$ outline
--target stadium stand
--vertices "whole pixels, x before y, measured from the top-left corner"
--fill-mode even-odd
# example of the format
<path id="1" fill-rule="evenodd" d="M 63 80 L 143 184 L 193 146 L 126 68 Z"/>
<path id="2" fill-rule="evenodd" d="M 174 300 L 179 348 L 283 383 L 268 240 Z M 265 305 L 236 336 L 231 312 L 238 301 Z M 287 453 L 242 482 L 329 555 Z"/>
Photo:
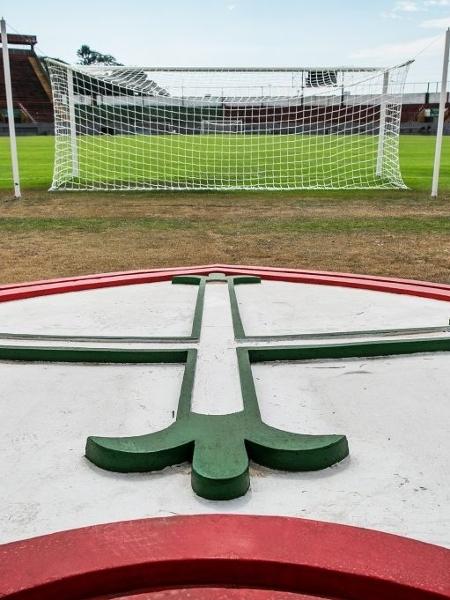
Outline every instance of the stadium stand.
<path id="1" fill-rule="evenodd" d="M 53 111 L 51 87 L 46 70 L 34 50 L 37 39 L 32 35 L 20 35 L 8 34 L 8 39 L 11 69 L 11 75 L 16 129 L 18 134 L 49 134 L 53 132 Z M 3 63 L 0 60 L 0 135 L 8 135 L 7 124 L 6 95 L 4 82 Z M 17 46 L 28 46 L 23 48 Z"/>
<path id="2" fill-rule="evenodd" d="M 438 115 L 440 94 L 436 92 L 432 94 L 428 91 L 420 93 L 409 93 L 406 91 L 403 98 L 403 103 L 401 119 L 401 134 L 436 134 Z M 450 93 L 447 91 L 447 97 L 444 127 L 444 135 L 450 135 Z"/>

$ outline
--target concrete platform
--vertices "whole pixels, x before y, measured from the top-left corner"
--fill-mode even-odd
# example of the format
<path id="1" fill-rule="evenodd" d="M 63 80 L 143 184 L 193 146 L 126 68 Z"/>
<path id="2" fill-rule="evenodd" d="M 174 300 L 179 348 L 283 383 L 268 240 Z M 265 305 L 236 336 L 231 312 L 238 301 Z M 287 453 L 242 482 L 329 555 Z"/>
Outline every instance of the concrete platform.
<path id="1" fill-rule="evenodd" d="M 373 528 L 450 547 L 450 511 L 448 473 L 450 405 L 450 353 L 433 352 L 398 356 L 254 363 L 252 371 L 263 422 L 282 430 L 312 434 L 345 433 L 350 447 L 350 456 L 328 469 L 305 473 L 286 473 L 251 464 L 251 489 L 243 497 L 216 503 L 195 495 L 188 482 L 189 464 L 170 467 L 156 473 L 114 473 L 98 468 L 83 456 L 86 436 L 133 436 L 161 430 L 174 423 L 184 368 L 178 364 L 99 364 L 1 361 L 1 473 L 3 484 L 0 493 L 0 539 L 2 543 L 80 526 L 152 516 L 217 512 L 290 515 Z M 197 295 L 197 286 L 160 281 L 33 297 L 0 303 L 0 344 L 11 346 L 162 348 L 197 348 L 198 356 L 191 409 L 196 413 L 224 416 L 243 409 L 236 355 L 237 347 L 299 346 L 308 335 L 323 334 L 306 340 L 309 345 L 374 340 L 382 340 L 448 338 L 449 302 L 396 293 L 262 279 L 260 284 L 235 286 L 239 310 L 248 340 L 236 340 L 226 282 L 206 283 L 200 339 L 192 340 L 125 341 L 104 339 L 81 341 L 76 336 L 189 337 Z M 48 341 L 44 336 L 69 336 Z M 356 337 L 345 333 L 359 331 Z M 257 340 L 253 336 L 273 338 Z"/>
<path id="2" fill-rule="evenodd" d="M 81 527 L 143 518 L 216 513 L 299 517 L 372 529 L 450 548 L 450 480 L 448 476 L 450 449 L 450 286 L 342 275 L 213 266 L 185 269 L 187 275 L 203 277 L 203 283 L 174 285 L 170 279 L 184 270 L 121 274 L 0 288 L 0 480 L 0 544 Z M 187 361 L 136 360 L 136 351 L 197 352 L 190 409 L 195 414 L 225 417 L 248 410 L 242 386 L 242 351 L 252 357 L 252 350 L 284 351 L 290 348 L 307 348 L 307 359 L 251 358 L 250 370 L 262 422 L 278 430 L 311 435 L 345 435 L 350 453 L 325 469 L 289 472 L 250 462 L 250 488 L 241 496 L 226 500 L 211 500 L 194 492 L 190 483 L 191 465 L 187 462 L 151 472 L 115 472 L 101 468 L 85 456 L 86 438 L 91 435 L 108 437 L 139 436 L 167 429 L 179 420 L 179 399 L 186 385 Z M 38 354 L 45 349 L 123 350 L 125 358 L 66 362 Z M 261 278 L 261 283 L 233 285 L 223 275 L 205 279 L 211 273 L 224 273 L 229 277 L 252 273 Z M 192 330 L 202 292 L 200 336 Z M 31 348 L 30 361 L 14 354 L 18 350 Z M 347 356 L 356 343 L 366 355 Z M 339 354 L 326 359 L 315 356 L 323 350 Z M 76 290 L 94 282 L 93 289 Z M 367 354 L 368 347 L 377 349 L 374 355 Z M 239 317 L 245 334 L 238 332 Z M 424 348 L 413 349 L 418 339 Z M 233 309 L 233 292 L 238 304 Z"/>

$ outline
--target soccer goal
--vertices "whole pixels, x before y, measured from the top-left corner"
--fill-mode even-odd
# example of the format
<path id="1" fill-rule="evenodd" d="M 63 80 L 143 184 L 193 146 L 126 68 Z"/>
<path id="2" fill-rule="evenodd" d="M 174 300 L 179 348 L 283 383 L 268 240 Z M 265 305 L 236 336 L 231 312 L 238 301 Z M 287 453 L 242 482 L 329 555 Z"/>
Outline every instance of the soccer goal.
<path id="1" fill-rule="evenodd" d="M 243 133 L 243 124 L 242 120 L 227 120 L 223 119 L 218 121 L 214 121 L 202 120 L 201 125 L 201 133 L 204 134 L 229 133 Z"/>
<path id="2" fill-rule="evenodd" d="M 55 159 L 52 190 L 200 190 L 268 190 L 405 188 L 399 165 L 399 134 L 403 88 L 409 63 L 388 69 L 351 67 L 321 68 L 150 68 L 68 65 L 48 59 L 55 108 Z"/>

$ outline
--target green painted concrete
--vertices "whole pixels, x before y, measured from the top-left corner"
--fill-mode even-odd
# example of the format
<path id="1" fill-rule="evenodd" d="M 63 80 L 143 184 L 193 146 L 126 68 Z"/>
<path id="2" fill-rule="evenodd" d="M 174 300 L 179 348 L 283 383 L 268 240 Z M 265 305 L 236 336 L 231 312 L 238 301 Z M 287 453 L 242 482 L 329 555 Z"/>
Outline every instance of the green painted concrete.
<path id="1" fill-rule="evenodd" d="M 185 363 L 189 351 L 184 349 L 179 350 L 171 349 L 148 350 L 142 349 L 98 348 L 69 347 L 19 346 L 2 346 L 0 348 L 0 360 L 35 362 L 59 362 L 82 363 L 119 363 L 123 364 L 132 363 Z"/>

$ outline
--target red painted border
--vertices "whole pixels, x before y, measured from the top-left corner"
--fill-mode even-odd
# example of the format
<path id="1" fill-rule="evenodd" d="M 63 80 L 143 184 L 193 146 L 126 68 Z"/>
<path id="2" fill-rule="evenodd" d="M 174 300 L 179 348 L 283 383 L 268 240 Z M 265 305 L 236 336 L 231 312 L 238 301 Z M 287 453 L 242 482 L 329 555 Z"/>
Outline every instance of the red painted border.
<path id="1" fill-rule="evenodd" d="M 355 288 L 409 295 L 445 301 L 450 301 L 450 285 L 403 279 L 351 274 L 251 266 L 235 266 L 219 264 L 198 266 L 122 272 L 91 275 L 69 278 L 63 278 L 0 286 L 0 302 L 16 300 L 38 296 L 109 287 L 170 280 L 174 275 L 187 274 L 199 274 L 203 275 L 219 271 L 228 274 L 252 274 L 267 280 L 275 280 L 292 282 Z"/>
<path id="2" fill-rule="evenodd" d="M 153 591 L 123 596 L 122 595 L 116 600 L 327 600 L 322 597 L 299 594 L 284 591 L 262 590 L 247 588 L 234 588 L 228 587 L 214 588 L 208 587 L 194 587 L 181 588 Z"/>
<path id="3" fill-rule="evenodd" d="M 285 517 L 240 516 L 234 515 L 204 515 L 138 520 L 90 527 L 44 536 L 0 546 L 0 597 L 5 600 L 63 600 L 87 599 L 110 594 L 123 594 L 189 586 L 258 588 L 316 595 L 328 598 L 376 600 L 441 600 L 450 598 L 450 551 L 440 547 L 384 533 L 349 526 Z"/>

